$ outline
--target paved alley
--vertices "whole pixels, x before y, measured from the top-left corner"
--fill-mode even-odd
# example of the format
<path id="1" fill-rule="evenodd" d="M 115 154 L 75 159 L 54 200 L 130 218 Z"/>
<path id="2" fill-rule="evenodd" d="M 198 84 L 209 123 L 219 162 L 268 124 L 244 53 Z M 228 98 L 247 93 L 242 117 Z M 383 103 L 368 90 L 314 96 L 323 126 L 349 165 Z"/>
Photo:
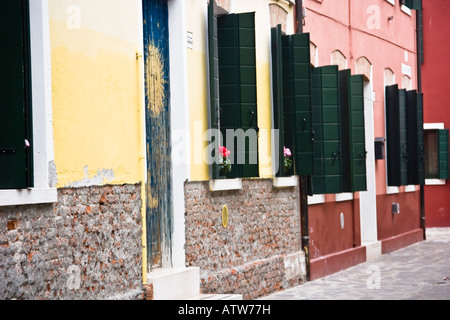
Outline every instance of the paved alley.
<path id="1" fill-rule="evenodd" d="M 389 254 L 384 255 L 375 260 L 364 263 L 330 276 L 310 282 L 300 286 L 265 297 L 263 300 L 450 300 L 450 228 L 433 228 L 427 230 L 427 240 Z"/>

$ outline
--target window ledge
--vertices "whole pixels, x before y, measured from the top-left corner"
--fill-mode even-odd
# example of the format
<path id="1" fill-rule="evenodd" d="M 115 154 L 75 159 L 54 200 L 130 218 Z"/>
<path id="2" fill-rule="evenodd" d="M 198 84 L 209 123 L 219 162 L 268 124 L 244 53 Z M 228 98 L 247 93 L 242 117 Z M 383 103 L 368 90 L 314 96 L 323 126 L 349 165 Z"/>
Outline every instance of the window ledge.
<path id="1" fill-rule="evenodd" d="M 338 202 L 349 201 L 354 199 L 353 194 L 354 193 L 342 193 L 340 194 L 336 194 L 336 198 L 335 201 Z"/>
<path id="2" fill-rule="evenodd" d="M 325 203 L 325 195 L 316 195 L 312 196 L 308 196 L 308 205 L 312 205 Z"/>
<path id="3" fill-rule="evenodd" d="M 399 187 L 392 187 L 388 186 L 386 192 L 388 194 L 398 194 L 399 192 Z"/>
<path id="4" fill-rule="evenodd" d="M 425 185 L 446 185 L 446 180 L 442 179 L 426 179 L 425 181 Z"/>
<path id="5" fill-rule="evenodd" d="M 35 189 L 13 190 L 0 190 L 0 206 L 28 205 L 35 204 L 40 204 L 53 203 L 57 202 L 57 189 L 49 188 L 47 189 Z"/>
<path id="6" fill-rule="evenodd" d="M 277 188 L 281 188 L 296 187 L 298 184 L 298 177 L 296 176 L 292 176 L 290 177 L 280 177 L 274 178 L 273 182 L 273 186 Z"/>
<path id="7" fill-rule="evenodd" d="M 416 190 L 416 186 L 414 185 L 408 185 L 406 186 L 405 187 L 405 192 L 415 192 Z"/>
<path id="8" fill-rule="evenodd" d="M 225 191 L 236 190 L 240 190 L 243 188 L 242 185 L 242 179 L 224 179 L 222 180 L 211 180 L 210 183 L 210 190 L 213 191 Z"/>

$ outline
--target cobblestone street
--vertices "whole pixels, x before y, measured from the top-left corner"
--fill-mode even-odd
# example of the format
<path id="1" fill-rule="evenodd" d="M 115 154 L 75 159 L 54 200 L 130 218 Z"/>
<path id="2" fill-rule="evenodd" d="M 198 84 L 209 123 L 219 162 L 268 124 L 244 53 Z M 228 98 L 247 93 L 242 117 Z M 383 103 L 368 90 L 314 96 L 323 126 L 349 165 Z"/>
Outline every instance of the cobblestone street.
<path id="1" fill-rule="evenodd" d="M 265 300 L 450 300 L 450 228 L 433 228 L 427 230 L 427 240 L 389 254 L 384 255 L 374 260 L 356 266 L 338 273 L 285 291 L 279 292 L 262 299 Z"/>

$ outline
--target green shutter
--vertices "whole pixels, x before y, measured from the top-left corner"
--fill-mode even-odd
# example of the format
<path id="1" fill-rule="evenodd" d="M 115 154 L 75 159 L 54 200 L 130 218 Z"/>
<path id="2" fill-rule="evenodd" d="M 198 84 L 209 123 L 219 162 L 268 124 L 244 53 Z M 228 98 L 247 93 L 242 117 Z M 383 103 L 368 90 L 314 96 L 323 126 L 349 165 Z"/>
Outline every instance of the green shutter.
<path id="1" fill-rule="evenodd" d="M 423 118 L 422 95 L 418 94 L 416 90 L 407 92 L 407 132 L 408 162 L 408 175 L 407 184 L 412 185 L 424 185 L 424 173 L 423 152 L 424 148 L 423 135 Z"/>
<path id="2" fill-rule="evenodd" d="M 282 44 L 282 37 L 281 24 L 276 27 L 271 29 L 272 53 L 272 90 L 273 102 L 274 124 L 274 129 L 278 130 L 279 134 L 278 147 L 278 155 L 276 167 L 278 168 L 277 177 L 282 177 L 286 175 L 286 171 L 283 164 L 284 158 L 284 130 L 283 88 L 283 75 Z"/>
<path id="3" fill-rule="evenodd" d="M 364 112 L 363 79 L 362 75 L 351 76 L 351 70 L 344 70 L 339 72 L 340 98 L 341 128 L 342 162 L 342 175 L 343 191 L 348 192 L 367 191 L 366 174 L 366 157 L 365 134 Z"/>
<path id="4" fill-rule="evenodd" d="M 399 90 L 397 85 L 396 85 L 386 87 L 386 114 L 387 148 L 387 160 L 388 182 L 388 186 L 398 186 L 407 185 L 407 168 L 408 152 L 407 148 L 406 107 L 406 89 Z"/>
<path id="5" fill-rule="evenodd" d="M 297 34 L 282 37 L 283 55 L 283 70 L 284 114 L 285 144 L 292 152 L 294 159 L 295 174 L 305 176 L 313 174 L 314 161 L 313 160 L 313 139 L 311 89 L 310 47 L 309 34 Z"/>
<path id="6" fill-rule="evenodd" d="M 422 0 L 402 0 L 404 1 L 404 5 L 410 9 L 417 10 L 421 10 L 422 8 Z"/>
<path id="7" fill-rule="evenodd" d="M 216 12 L 217 8 L 215 0 L 210 0 L 208 8 L 208 35 L 209 57 L 209 88 L 210 120 L 209 118 L 210 123 L 209 128 L 218 130 L 220 129 L 219 112 L 219 76 L 218 45 L 217 22 L 217 17 Z M 211 166 L 211 175 L 212 179 L 217 179 L 220 175 L 220 166 L 214 161 Z M 214 145 L 214 150 L 218 153 L 218 148 L 222 141 L 211 141 Z M 214 158 L 218 155 L 212 154 L 211 156 Z"/>
<path id="8" fill-rule="evenodd" d="M 0 32 L 2 41 L 0 83 L 0 189 L 21 189 L 33 186 L 32 180 L 32 148 L 25 149 L 25 138 L 32 143 L 31 130 L 31 98 L 30 81 L 28 19 L 28 1 L 4 0 L 0 2 Z"/>
<path id="9" fill-rule="evenodd" d="M 439 179 L 445 179 L 445 180 L 449 179 L 449 131 L 450 130 L 447 129 L 443 130 L 438 130 L 438 139 L 439 161 Z"/>
<path id="10" fill-rule="evenodd" d="M 342 192 L 342 177 L 341 138 L 339 100 L 339 79 L 337 66 L 326 66 L 312 69 L 312 93 L 313 115 L 313 128 L 315 132 L 314 151 L 314 160 L 313 193 L 318 194 L 322 193 L 329 194 L 338 193 Z"/>
<path id="11" fill-rule="evenodd" d="M 241 129 L 245 132 L 249 130 L 258 131 L 257 103 L 256 72 L 256 54 L 254 13 L 224 15 L 218 18 L 218 37 L 219 67 L 220 117 L 220 128 L 224 137 L 224 145 L 232 151 L 233 166 L 228 178 L 249 177 L 259 177 L 258 152 L 258 145 L 250 144 L 248 140 L 245 144 L 244 151 L 240 151 L 238 141 L 234 141 L 234 148 L 230 147 L 231 141 L 227 141 L 226 129 L 234 130 Z M 245 163 L 237 160 L 245 158 Z"/>

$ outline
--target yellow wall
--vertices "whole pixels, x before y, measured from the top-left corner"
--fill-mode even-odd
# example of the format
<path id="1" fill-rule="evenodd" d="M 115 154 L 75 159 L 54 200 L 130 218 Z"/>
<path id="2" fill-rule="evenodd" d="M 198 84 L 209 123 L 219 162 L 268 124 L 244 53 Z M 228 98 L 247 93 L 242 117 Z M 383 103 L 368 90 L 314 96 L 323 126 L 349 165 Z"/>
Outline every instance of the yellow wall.
<path id="1" fill-rule="evenodd" d="M 111 184 L 136 183 L 142 180 L 139 168 L 140 141 L 140 91 L 139 66 L 136 59 L 136 52 L 141 46 L 142 38 L 139 0 L 49 0 L 50 32 L 52 67 L 53 114 L 55 161 L 58 179 L 57 187 L 97 184 Z"/>
<path id="2" fill-rule="evenodd" d="M 202 161 L 202 149 L 207 145 L 206 141 L 201 144 L 203 132 L 208 129 L 208 87 L 207 70 L 208 66 L 207 55 L 207 0 L 187 0 L 187 31 L 193 33 L 194 41 L 194 47 L 188 51 L 188 73 L 191 144 L 191 180 L 209 180 L 209 166 Z M 256 32 L 257 72 L 258 125 L 260 129 L 259 142 L 259 154 L 260 178 L 273 177 L 273 172 L 271 160 L 271 143 L 270 132 L 272 125 L 270 71 L 270 26 L 269 3 L 277 3 L 289 12 L 287 29 L 287 33 L 293 33 L 293 9 L 283 2 L 263 0 L 250 0 L 240 1 L 234 0 L 232 4 L 230 13 L 256 12 L 255 16 Z"/>

